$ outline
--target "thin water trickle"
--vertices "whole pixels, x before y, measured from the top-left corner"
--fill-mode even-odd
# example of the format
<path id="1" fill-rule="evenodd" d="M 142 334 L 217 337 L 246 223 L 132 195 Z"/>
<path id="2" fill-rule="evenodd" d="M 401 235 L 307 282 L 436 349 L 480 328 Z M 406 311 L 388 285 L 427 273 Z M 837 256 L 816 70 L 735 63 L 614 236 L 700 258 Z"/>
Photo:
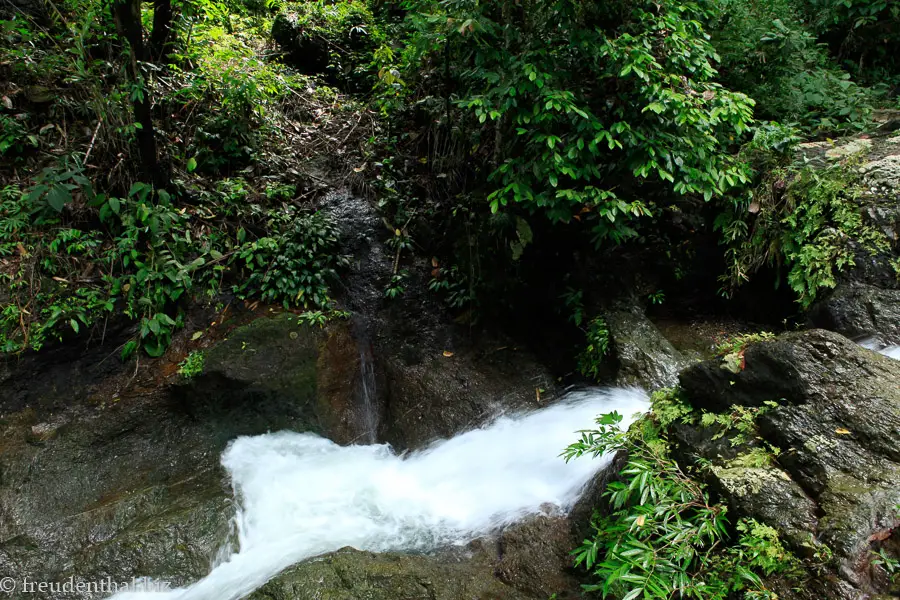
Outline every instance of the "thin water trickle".
<path id="1" fill-rule="evenodd" d="M 370 350 L 360 341 L 360 380 L 358 389 L 360 397 L 359 407 L 361 424 L 364 438 L 369 445 L 377 442 L 378 414 L 378 408 L 376 404 L 377 393 L 374 366 Z"/>
<path id="2" fill-rule="evenodd" d="M 553 503 L 565 510 L 570 509 L 587 483 L 609 460 L 584 458 L 566 463 L 559 453 L 577 438 L 577 431 L 591 427 L 597 415 L 615 410 L 625 416 L 624 426 L 649 406 L 645 393 L 634 388 L 574 392 L 558 403 L 533 413 L 500 417 L 489 425 L 436 443 L 423 450 L 399 456 L 387 445 L 341 446 L 313 434 L 286 432 L 234 439 L 223 454 L 222 463 L 232 479 L 234 493 L 240 507 L 235 518 L 240 550 L 214 568 L 209 575 L 189 587 L 165 592 L 128 592 L 115 595 L 116 600 L 158 599 L 177 600 L 238 600 L 253 591 L 286 567 L 303 560 L 347 546 L 374 551 L 425 551 L 448 545 L 463 544 L 539 510 L 542 504 Z"/>

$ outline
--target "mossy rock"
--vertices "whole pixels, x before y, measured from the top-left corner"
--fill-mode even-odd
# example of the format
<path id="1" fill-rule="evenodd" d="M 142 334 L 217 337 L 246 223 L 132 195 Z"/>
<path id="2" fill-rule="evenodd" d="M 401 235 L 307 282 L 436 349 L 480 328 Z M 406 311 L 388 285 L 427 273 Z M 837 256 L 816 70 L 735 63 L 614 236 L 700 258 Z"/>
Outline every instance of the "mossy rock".
<path id="1" fill-rule="evenodd" d="M 247 600 L 306 600 L 313 598 L 320 600 L 525 600 L 535 598 L 504 584 L 494 577 L 489 564 L 470 560 L 461 560 L 453 556 L 419 556 L 390 553 L 378 554 L 346 548 L 329 555 L 300 564 L 285 571 L 249 596 Z"/>

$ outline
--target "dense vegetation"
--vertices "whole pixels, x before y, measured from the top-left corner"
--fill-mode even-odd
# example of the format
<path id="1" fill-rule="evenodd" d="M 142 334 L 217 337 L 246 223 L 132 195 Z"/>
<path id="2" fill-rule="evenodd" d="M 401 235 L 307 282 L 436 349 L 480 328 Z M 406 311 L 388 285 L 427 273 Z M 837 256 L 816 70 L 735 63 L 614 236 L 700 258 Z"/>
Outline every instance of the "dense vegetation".
<path id="1" fill-rule="evenodd" d="M 139 345 L 154 356 L 162 353 L 190 298 L 256 297 L 302 308 L 331 308 L 328 280 L 342 264 L 335 225 L 316 209 L 316 181 L 349 174 L 361 190 L 377 198 L 398 255 L 415 246 L 441 258 L 430 286 L 453 309 L 472 320 L 515 291 L 530 248 L 559 234 L 598 253 L 622 244 L 681 248 L 680 256 L 668 253 L 677 276 L 692 251 L 687 229 L 717 229 L 722 243 L 721 292 L 727 294 L 767 264 L 784 265 L 787 281 L 805 307 L 854 259 L 843 240 L 849 237 L 876 253 L 889 242 L 847 209 L 854 185 L 847 173 L 835 173 L 831 185 L 793 165 L 794 148 L 799 141 L 866 129 L 875 110 L 897 104 L 898 8 L 885 1 L 797 0 L 578 3 L 565 0 L 483 3 L 466 0 L 384 2 L 171 2 L 69 0 L 9 9 L 0 23 L 3 79 L 0 249 L 4 287 L 0 342 L 5 353 L 40 348 L 49 340 L 87 331 L 101 335 L 110 319 L 139 322 L 126 356 Z M 398 266 L 385 284 L 388 298 L 402 294 L 406 272 Z M 790 181 L 791 203 L 770 196 L 773 180 Z"/>

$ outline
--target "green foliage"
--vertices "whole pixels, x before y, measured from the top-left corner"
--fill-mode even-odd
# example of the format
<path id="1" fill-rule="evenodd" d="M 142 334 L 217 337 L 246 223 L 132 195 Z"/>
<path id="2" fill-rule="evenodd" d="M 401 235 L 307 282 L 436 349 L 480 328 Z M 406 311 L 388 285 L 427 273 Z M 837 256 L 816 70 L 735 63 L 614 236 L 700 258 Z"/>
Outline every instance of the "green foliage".
<path id="1" fill-rule="evenodd" d="M 717 427 L 718 431 L 711 439 L 715 440 L 719 439 L 732 432 L 737 432 L 729 440 L 732 446 L 738 446 L 743 445 L 751 441 L 759 439 L 756 419 L 772 409 L 778 407 L 778 403 L 771 401 L 766 401 L 762 407 L 748 407 L 737 405 L 732 406 L 729 413 L 713 413 L 705 411 L 701 414 L 700 424 L 705 427 Z"/>
<path id="2" fill-rule="evenodd" d="M 178 373 L 184 377 L 190 379 L 203 373 L 205 358 L 204 354 L 200 351 L 193 351 L 180 363 Z"/>
<path id="3" fill-rule="evenodd" d="M 327 290 L 329 282 L 335 278 L 337 269 L 348 264 L 348 259 L 340 254 L 339 232 L 336 225 L 322 212 L 299 214 L 283 234 L 277 238 L 264 237 L 243 246 L 238 255 L 247 270 L 251 273 L 246 282 L 236 288 L 237 293 L 244 295 L 258 291 L 263 299 L 282 303 L 286 309 L 292 306 L 327 308 L 332 304 Z"/>
<path id="4" fill-rule="evenodd" d="M 28 148 L 33 148 L 38 146 L 38 141 L 37 137 L 29 132 L 26 125 L 28 115 L 24 113 L 17 115 L 9 115 L 0 113 L 0 156 L 11 157 L 17 161 L 21 161 L 23 155 Z"/>
<path id="5" fill-rule="evenodd" d="M 568 320 L 578 327 L 581 327 L 585 316 L 585 309 L 583 301 L 583 291 L 574 289 L 569 287 L 564 294 L 560 295 L 565 307 L 569 313 Z"/>
<path id="6" fill-rule="evenodd" d="M 457 265 L 452 265 L 449 269 L 435 268 L 435 274 L 429 282 L 429 289 L 442 295 L 445 303 L 454 310 L 468 310 L 477 306 L 477 299 L 474 289 L 474 282 L 464 275 Z"/>
<path id="7" fill-rule="evenodd" d="M 810 20 L 814 28 L 827 42 L 846 67 L 874 83 L 892 82 L 895 86 L 900 80 L 898 53 L 900 47 L 900 5 L 890 0 L 807 0 Z"/>
<path id="8" fill-rule="evenodd" d="M 720 216 L 716 225 L 724 234 L 729 247 L 730 272 L 724 277 L 730 287 L 739 285 L 764 264 L 787 268 L 787 281 L 802 307 L 808 308 L 817 298 L 822 290 L 836 287 L 838 273 L 855 265 L 859 255 L 875 255 L 889 251 L 890 242 L 883 232 L 863 220 L 860 198 L 863 192 L 853 160 L 827 168 L 795 167 L 774 170 L 754 193 L 752 202 L 757 214 L 751 225 L 747 221 L 747 213 L 727 212 Z"/>
<path id="9" fill-rule="evenodd" d="M 99 230 L 59 227 L 59 215 L 51 202 L 32 204 L 33 194 L 23 194 L 8 186 L 0 197 L 0 254 L 10 256 L 15 268 L 4 275 L 14 298 L 0 316 L 0 343 L 4 352 L 39 349 L 51 338 L 61 339 L 66 331 L 79 332 L 118 312 L 139 324 L 137 337 L 123 346 L 123 359 L 140 347 L 152 357 L 164 353 L 174 331 L 182 325 L 182 302 L 193 296 L 215 297 L 228 277 L 239 280 L 232 287 L 243 297 L 256 297 L 293 306 L 328 307 L 328 283 L 346 259 L 337 253 L 337 229 L 322 213 L 276 218 L 269 221 L 275 235 L 249 240 L 245 229 L 230 230 L 228 223 L 210 230 L 207 224 L 193 220 L 193 213 L 205 214 L 206 208 L 176 209 L 169 193 L 136 182 L 124 198 L 94 195 L 86 185 L 79 196 L 102 226 Z M 238 180 L 222 186 L 223 191 L 209 199 L 218 210 L 245 196 Z M 245 206 L 232 215 L 235 219 L 254 218 L 254 208 Z"/>
<path id="10" fill-rule="evenodd" d="M 891 556 L 882 548 L 877 551 L 872 553 L 876 557 L 872 560 L 872 564 L 882 567 L 888 575 L 892 583 L 896 583 L 900 582 L 900 560 Z"/>
<path id="11" fill-rule="evenodd" d="M 652 393 L 650 399 L 652 412 L 660 427 L 664 429 L 674 422 L 689 423 L 694 422 L 694 409 L 685 401 L 679 388 L 662 388 Z"/>
<path id="12" fill-rule="evenodd" d="M 488 198 L 494 212 L 518 206 L 541 213 L 556 222 L 589 221 L 596 240 L 620 240 L 634 234 L 633 220 L 652 209 L 638 189 L 645 185 L 668 187 L 680 194 L 698 194 L 708 199 L 748 180 L 744 166 L 730 158 L 725 150 L 751 123 L 752 101 L 713 82 L 715 54 L 698 20 L 705 15 L 697 4 L 680 2 L 636 3 L 631 10 L 616 4 L 588 4 L 566 1 L 533 3 L 527 11 L 514 11 L 510 3 L 480 3 L 469 0 L 441 2 L 418 2 L 417 8 L 428 15 L 415 17 L 413 42 L 418 52 L 407 57 L 408 83 L 422 65 L 445 64 L 459 91 L 458 105 L 474 128 L 469 136 L 476 153 L 496 165 L 489 177 L 493 189 Z"/>
<path id="13" fill-rule="evenodd" d="M 402 271 L 391 276 L 391 278 L 384 291 L 384 296 L 389 299 L 395 299 L 401 296 L 405 293 L 405 282 L 409 275 L 407 271 Z"/>
<path id="14" fill-rule="evenodd" d="M 609 351 L 610 333 L 606 322 L 602 316 L 596 316 L 589 324 L 586 330 L 587 345 L 578 358 L 578 370 L 585 376 L 596 380 L 600 378 L 602 361 Z"/>
<path id="15" fill-rule="evenodd" d="M 214 22 L 199 21 L 192 28 L 193 43 L 172 57 L 179 62 L 189 61 L 195 67 L 189 71 L 176 70 L 172 78 L 179 84 L 160 100 L 175 110 L 190 110 L 197 105 L 205 108 L 185 124 L 191 135 L 183 153 L 193 161 L 189 171 L 197 170 L 202 173 L 229 172 L 244 168 L 256 158 L 264 139 L 273 129 L 268 116 L 294 87 L 300 87 L 302 80 L 287 73 L 285 67 L 261 60 L 252 38 L 230 34 L 227 28 Z"/>
<path id="16" fill-rule="evenodd" d="M 878 93 L 853 83 L 849 74 L 840 70 L 808 27 L 802 4 L 796 0 L 715 0 L 715 17 L 710 25 L 713 35 L 713 43 L 722 58 L 721 71 L 727 84 L 750 95 L 757 103 L 757 117 L 798 123 L 809 132 L 832 132 L 844 129 L 862 129 L 869 123 L 872 110 L 878 99 Z"/>
<path id="17" fill-rule="evenodd" d="M 719 342 L 716 347 L 716 354 L 723 357 L 730 355 L 741 353 L 748 345 L 771 340 L 775 338 L 775 333 L 764 331 L 749 333 L 742 333 L 730 336 Z"/>
<path id="18" fill-rule="evenodd" d="M 617 481 L 610 483 L 605 494 L 610 507 L 607 515 L 595 513 L 592 525 L 594 532 L 575 552 L 576 563 L 590 570 L 597 583 L 584 586 L 586 590 L 629 600 L 687 598 L 724 600 L 741 594 L 746 598 L 775 598 L 774 594 L 765 587 L 762 578 L 776 574 L 791 575 L 800 563 L 783 547 L 774 529 L 751 520 L 742 520 L 736 524 L 734 536 L 729 534 L 725 505 L 712 503 L 704 487 L 689 477 L 670 456 L 668 446 L 656 427 L 639 422 L 626 433 L 619 429 L 620 415 L 612 413 L 597 418 L 597 429 L 582 432 L 581 439 L 563 452 L 567 460 L 587 454 L 597 456 L 624 449 L 628 451 L 628 460 Z"/>
<path id="19" fill-rule="evenodd" d="M 324 74 L 329 82 L 349 91 L 368 91 L 374 83 L 374 52 L 385 42 L 385 38 L 368 5 L 364 0 L 343 0 L 336 2 L 327 0 L 290 3 L 276 19 L 273 30 L 273 36 L 289 54 L 291 62 L 307 74 Z"/>

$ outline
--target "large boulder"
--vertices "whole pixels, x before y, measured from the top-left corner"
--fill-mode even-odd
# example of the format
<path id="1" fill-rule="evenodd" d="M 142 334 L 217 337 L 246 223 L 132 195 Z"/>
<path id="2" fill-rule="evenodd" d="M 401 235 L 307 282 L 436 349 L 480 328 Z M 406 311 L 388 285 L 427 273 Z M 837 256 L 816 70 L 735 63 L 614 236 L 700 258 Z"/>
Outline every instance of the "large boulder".
<path id="1" fill-rule="evenodd" d="M 610 310 L 604 313 L 609 330 L 612 354 L 617 364 L 616 385 L 639 386 L 650 391 L 665 387 L 671 387 L 677 384 L 679 371 L 691 362 L 677 350 L 673 346 L 635 303 L 632 307 Z"/>
<path id="2" fill-rule="evenodd" d="M 548 404 L 558 396 L 553 376 L 526 351 L 501 340 L 474 345 L 461 336 L 457 337 L 448 331 L 441 342 L 420 335 L 387 350 L 383 340 L 379 346 L 386 352 L 379 355 L 379 368 L 383 369 L 388 389 L 388 404 L 383 427 L 384 439 L 399 448 L 418 448 L 438 438 L 446 438 L 481 425 L 499 414 L 537 409 Z"/>
<path id="3" fill-rule="evenodd" d="M 466 600 L 474 599 L 509 600 L 533 600 L 541 597 L 523 593 L 495 578 L 489 563 L 464 557 L 458 558 L 450 554 L 439 556 L 408 555 L 391 553 L 378 554 L 346 548 L 337 552 L 298 565 L 287 570 L 249 596 L 247 600 L 306 600 L 313 598 L 324 600 Z"/>
<path id="4" fill-rule="evenodd" d="M 283 314 L 260 318 L 236 328 L 206 350 L 204 372 L 189 381 L 174 373 L 175 362 L 140 360 L 137 370 L 114 359 L 115 341 L 85 353 L 55 348 L 46 362 L 40 355 L 2 364 L 0 398 L 0 571 L 37 580 L 89 582 L 110 578 L 117 582 L 148 576 L 182 586 L 204 575 L 232 536 L 234 508 L 230 486 L 218 461 L 226 443 L 240 435 L 255 435 L 278 429 L 313 431 L 347 441 L 359 434 L 355 410 L 358 379 L 344 369 L 359 366 L 360 352 L 345 321 L 323 330 L 302 325 L 295 315 Z M 45 597 L 63 598 L 57 592 Z"/>
<path id="5" fill-rule="evenodd" d="M 857 282 L 849 282 L 839 286 L 826 300 L 818 305 L 812 313 L 815 321 L 823 327 L 840 333 L 854 339 L 875 337 L 888 344 L 900 344 L 900 290 L 881 288 Z"/>
<path id="6" fill-rule="evenodd" d="M 837 334 L 821 330 L 786 334 L 773 340 L 754 344 L 745 349 L 743 368 L 735 372 L 716 360 L 706 361 L 683 371 L 679 380 L 693 406 L 718 413 L 730 412 L 733 405 L 762 408 L 758 418 L 760 440 L 751 440 L 751 446 L 767 445 L 781 451 L 771 465 L 741 464 L 741 457 L 718 452 L 714 445 L 698 443 L 698 426 L 679 426 L 677 437 L 688 454 L 698 454 L 711 461 L 714 484 L 740 516 L 752 517 L 775 526 L 799 553 L 816 554 L 823 543 L 835 554 L 830 597 L 858 597 L 879 591 L 879 571 L 872 566 L 872 551 L 889 542 L 900 523 L 900 399 L 900 363 L 862 347 Z M 773 401 L 779 405 L 773 409 L 766 404 Z"/>

